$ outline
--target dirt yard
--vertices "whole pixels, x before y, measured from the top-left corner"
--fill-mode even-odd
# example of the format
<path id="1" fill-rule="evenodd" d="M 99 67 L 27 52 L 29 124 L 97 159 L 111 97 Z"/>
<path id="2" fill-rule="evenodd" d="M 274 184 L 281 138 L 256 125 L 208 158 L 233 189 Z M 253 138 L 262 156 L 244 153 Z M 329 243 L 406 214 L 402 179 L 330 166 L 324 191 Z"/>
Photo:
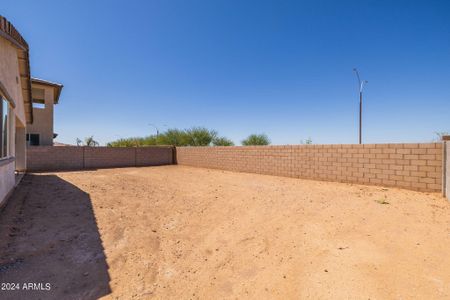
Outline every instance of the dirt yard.
<path id="1" fill-rule="evenodd" d="M 70 172 L 27 175 L 0 216 L 0 283 L 35 283 L 50 284 L 50 291 L 40 290 L 0 291 L 0 299 L 94 299 L 103 297 L 117 299 L 245 299 L 450 299 L 450 203 L 437 194 L 428 194 L 398 189 L 323 182 L 175 166 L 115 169 L 85 172 Z"/>

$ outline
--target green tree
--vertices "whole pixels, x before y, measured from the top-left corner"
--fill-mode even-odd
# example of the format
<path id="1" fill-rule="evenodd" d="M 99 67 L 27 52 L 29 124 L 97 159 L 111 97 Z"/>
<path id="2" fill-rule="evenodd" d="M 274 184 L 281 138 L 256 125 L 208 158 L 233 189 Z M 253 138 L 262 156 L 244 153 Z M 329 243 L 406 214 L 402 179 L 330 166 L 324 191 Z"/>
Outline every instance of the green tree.
<path id="1" fill-rule="evenodd" d="M 107 143 L 107 147 L 131 147 L 133 143 L 131 138 L 127 138 L 129 139 L 119 139 L 115 141 Z"/>
<path id="2" fill-rule="evenodd" d="M 159 135 L 158 135 L 156 144 L 159 145 L 185 146 L 188 145 L 188 138 L 186 132 L 182 130 L 176 129 L 168 129 L 167 131 Z"/>
<path id="3" fill-rule="evenodd" d="M 138 147 L 154 145 L 192 146 L 204 146 L 218 145 L 228 146 L 233 145 L 232 141 L 223 137 L 218 137 L 217 131 L 201 127 L 194 127 L 186 130 L 174 129 L 170 129 L 157 135 L 153 135 L 145 137 L 135 137 L 119 139 L 108 143 L 107 146 L 112 147 Z"/>
<path id="4" fill-rule="evenodd" d="M 213 143 L 214 146 L 234 146 L 234 142 L 229 139 L 225 137 L 217 137 L 215 138 L 214 138 L 212 143 Z"/>
<path id="5" fill-rule="evenodd" d="M 267 135 L 265 134 L 251 134 L 245 139 L 241 142 L 243 146 L 260 145 L 269 145 L 270 143 L 270 141 Z"/>
<path id="6" fill-rule="evenodd" d="M 110 142 L 106 145 L 109 147 L 139 147 L 152 145 L 156 145 L 156 137 L 154 136 L 149 136 L 145 137 L 140 137 L 122 138 L 112 142 Z"/>
<path id="7" fill-rule="evenodd" d="M 201 127 L 194 127 L 190 129 L 186 129 L 187 145 L 192 146 L 210 146 L 215 138 L 217 137 L 217 132 L 214 130 L 208 130 L 207 128 Z"/>

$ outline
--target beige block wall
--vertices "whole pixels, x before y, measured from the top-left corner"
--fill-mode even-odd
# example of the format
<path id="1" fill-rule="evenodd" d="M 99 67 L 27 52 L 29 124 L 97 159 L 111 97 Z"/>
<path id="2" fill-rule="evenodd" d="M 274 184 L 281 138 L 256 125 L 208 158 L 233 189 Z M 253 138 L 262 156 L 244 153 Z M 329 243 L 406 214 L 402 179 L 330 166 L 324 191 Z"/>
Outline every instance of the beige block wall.
<path id="1" fill-rule="evenodd" d="M 443 185 L 442 177 L 443 167 L 443 143 L 431 143 L 427 144 L 383 144 L 361 145 L 313 145 L 234 147 L 176 147 L 176 161 L 173 160 L 173 147 L 112 148 L 104 147 L 29 147 L 27 153 L 28 171 L 79 170 L 93 168 L 126 167 L 174 164 L 186 165 L 235 171 L 310 179 L 397 187 L 430 192 L 441 192 Z M 446 146 L 450 154 L 450 142 Z M 448 171 L 450 166 L 447 161 Z"/>
<path id="2" fill-rule="evenodd" d="M 138 148 L 134 148 L 136 152 L 136 166 L 146 166 L 161 165 L 174 164 L 174 151 L 173 147 L 140 147 Z"/>
<path id="3" fill-rule="evenodd" d="M 168 146 L 154 147 L 128 148 L 94 147 L 69 147 L 38 146 L 34 147 L 28 147 L 27 152 L 27 171 L 52 171 L 75 170 L 102 168 L 127 167 L 143 166 L 164 165 L 173 164 L 173 147 Z"/>
<path id="4" fill-rule="evenodd" d="M 376 144 L 354 145 L 305 145 L 283 146 L 217 147 L 176 147 L 176 154 L 177 163 L 183 165 L 262 174 L 319 180 L 378 185 L 404 188 L 421 191 L 440 192 L 442 188 L 442 143 L 428 143 L 424 144 Z"/>
<path id="5" fill-rule="evenodd" d="M 84 169 L 84 147 L 63 147 L 41 146 L 34 147 L 28 147 L 26 152 L 27 158 L 27 171 L 49 171 L 72 170 L 79 170 Z"/>
<path id="6" fill-rule="evenodd" d="M 101 147 L 85 147 L 85 168 L 89 169 L 96 168 L 104 168 L 119 167 L 136 166 L 135 148 L 123 148 Z"/>

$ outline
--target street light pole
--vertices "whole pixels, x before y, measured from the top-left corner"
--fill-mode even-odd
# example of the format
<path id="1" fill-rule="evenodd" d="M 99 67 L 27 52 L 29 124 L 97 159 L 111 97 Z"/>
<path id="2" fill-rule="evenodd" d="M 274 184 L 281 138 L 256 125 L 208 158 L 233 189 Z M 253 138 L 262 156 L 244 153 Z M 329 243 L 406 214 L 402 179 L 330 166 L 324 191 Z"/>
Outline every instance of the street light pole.
<path id="1" fill-rule="evenodd" d="M 357 77 L 359 85 L 359 144 L 362 144 L 362 110 L 363 94 L 363 90 L 364 84 L 368 83 L 369 82 L 365 80 L 361 81 L 358 70 L 355 67 L 353 70 L 355 73 Z"/>
<path id="2" fill-rule="evenodd" d="M 360 91 L 359 94 L 359 144 L 362 144 L 362 91 Z"/>
<path id="3" fill-rule="evenodd" d="M 156 130 L 156 137 L 160 136 L 159 135 L 159 130 L 157 126 L 153 124 L 147 124 L 150 126 L 154 127 Z"/>

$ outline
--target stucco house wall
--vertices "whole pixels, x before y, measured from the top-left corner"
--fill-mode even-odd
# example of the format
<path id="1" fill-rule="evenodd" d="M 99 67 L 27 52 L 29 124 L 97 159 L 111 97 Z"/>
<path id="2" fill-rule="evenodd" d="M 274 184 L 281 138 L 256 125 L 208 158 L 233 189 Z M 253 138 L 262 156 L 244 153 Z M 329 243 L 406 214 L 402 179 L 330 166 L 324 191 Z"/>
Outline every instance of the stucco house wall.
<path id="1" fill-rule="evenodd" d="M 2 88 L 2 94 L 5 99 L 8 94 L 8 100 L 13 101 L 15 107 L 9 107 L 9 129 L 8 136 L 10 145 L 10 155 L 6 158 L 0 158 L 0 206 L 9 192 L 14 188 L 15 180 L 15 142 L 13 138 L 15 137 L 15 123 L 17 118 L 19 122 L 25 123 L 24 107 L 19 77 L 20 76 L 18 64 L 17 49 L 8 41 L 0 37 L 0 65 L 2 66 L 0 69 L 0 80 Z"/>
<path id="2" fill-rule="evenodd" d="M 0 207 L 4 204 L 5 200 L 15 186 L 15 175 L 16 165 L 19 164 L 24 171 L 26 168 L 26 154 L 25 143 L 16 134 L 16 130 L 23 133 L 27 123 L 32 121 L 31 107 L 31 99 L 27 93 L 30 89 L 30 83 L 28 53 L 28 45 L 14 27 L 4 17 L 0 16 L 0 93 L 3 99 L 6 99 L 8 103 L 8 136 L 9 150 L 7 156 L 0 158 Z M 19 159 L 15 154 L 20 152 Z"/>
<path id="3" fill-rule="evenodd" d="M 32 88 L 33 94 L 38 90 L 43 90 L 44 94 L 43 97 L 45 101 L 45 108 L 41 108 L 33 107 L 33 123 L 27 126 L 27 134 L 39 134 L 40 142 L 39 146 L 53 146 L 54 123 L 53 119 L 54 111 L 54 88 L 47 86 L 33 83 Z"/>
<path id="4" fill-rule="evenodd" d="M 446 140 L 444 145 L 445 149 L 444 153 L 445 157 L 444 162 L 445 164 L 443 170 L 444 168 L 444 174 L 443 178 L 445 186 L 444 195 L 448 198 L 446 199 L 450 200 L 450 140 Z"/>
<path id="5" fill-rule="evenodd" d="M 15 104 L 14 113 L 19 120 L 20 120 L 22 124 L 26 124 L 24 105 L 22 94 L 21 84 L 18 64 L 19 66 L 17 50 L 8 40 L 0 37 L 0 81 L 14 102 Z"/>
<path id="6" fill-rule="evenodd" d="M 6 197 L 9 193 L 14 187 L 15 182 L 14 171 L 14 161 L 12 160 L 11 162 L 1 165 L 0 163 L 0 207 L 2 204 Z"/>

